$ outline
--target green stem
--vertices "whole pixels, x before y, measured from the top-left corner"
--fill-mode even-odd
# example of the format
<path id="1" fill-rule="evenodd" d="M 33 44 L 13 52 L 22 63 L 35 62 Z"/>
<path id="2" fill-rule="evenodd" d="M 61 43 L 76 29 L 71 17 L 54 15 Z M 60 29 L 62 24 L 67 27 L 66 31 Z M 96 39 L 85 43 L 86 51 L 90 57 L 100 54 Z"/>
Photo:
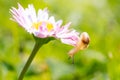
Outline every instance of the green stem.
<path id="1" fill-rule="evenodd" d="M 21 72 L 19 77 L 18 80 L 23 80 L 23 78 L 26 72 L 30 65 L 36 54 L 39 49 L 42 45 L 41 45 L 37 42 L 36 42 L 32 52 L 25 65 L 22 71 Z"/>
<path id="2" fill-rule="evenodd" d="M 34 38 L 36 42 L 32 52 L 25 65 L 22 71 L 21 72 L 19 77 L 18 80 L 23 80 L 23 78 L 26 72 L 34 58 L 37 52 L 41 46 L 47 43 L 51 40 L 55 40 L 54 39 L 53 37 L 43 38 L 38 38 L 33 35 Z"/>

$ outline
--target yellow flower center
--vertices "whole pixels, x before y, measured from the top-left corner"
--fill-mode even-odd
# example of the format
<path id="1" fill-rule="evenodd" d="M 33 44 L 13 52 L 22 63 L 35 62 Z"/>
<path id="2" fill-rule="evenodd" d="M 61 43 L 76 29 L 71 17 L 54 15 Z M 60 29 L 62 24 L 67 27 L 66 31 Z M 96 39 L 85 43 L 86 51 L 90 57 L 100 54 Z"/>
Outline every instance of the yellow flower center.
<path id="1" fill-rule="evenodd" d="M 53 29 L 53 25 L 49 22 L 40 22 L 36 23 L 33 23 L 32 27 L 36 29 L 37 31 L 39 27 L 44 23 L 46 24 L 46 27 L 48 31 L 51 31 Z"/>
<path id="2" fill-rule="evenodd" d="M 42 25 L 42 22 L 37 22 L 39 23 L 33 23 L 32 27 L 38 30 L 39 26 Z"/>
<path id="3" fill-rule="evenodd" d="M 52 24 L 48 22 L 47 25 L 47 30 L 50 31 L 53 29 L 53 25 Z"/>

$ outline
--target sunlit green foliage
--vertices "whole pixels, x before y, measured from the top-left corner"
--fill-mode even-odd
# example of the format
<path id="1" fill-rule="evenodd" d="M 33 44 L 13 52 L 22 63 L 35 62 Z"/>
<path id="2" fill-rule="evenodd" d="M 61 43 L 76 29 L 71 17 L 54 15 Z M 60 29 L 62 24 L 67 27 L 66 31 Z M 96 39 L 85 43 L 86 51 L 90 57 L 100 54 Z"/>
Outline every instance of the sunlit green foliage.
<path id="1" fill-rule="evenodd" d="M 72 49 L 72 46 L 67 45 L 63 44 L 58 40 L 54 40 L 43 46 L 39 51 L 25 76 L 24 80 L 120 80 L 120 0 L 0 0 L 0 80 L 17 80 L 17 78 L 31 52 L 35 42 L 34 41 L 33 37 L 22 28 L 16 23 L 10 20 L 10 15 L 9 10 L 12 6 L 17 7 L 17 3 L 19 2 L 22 6 L 27 7 L 28 4 L 33 4 L 37 10 L 40 8 L 44 9 L 43 8 L 47 7 L 50 13 L 50 15 L 54 15 L 56 18 L 56 20 L 63 19 L 64 23 L 71 21 L 72 23 L 71 28 L 75 28 L 77 31 L 81 32 L 85 31 L 89 33 L 91 40 L 89 47 L 89 48 L 83 51 L 78 52 L 75 56 L 75 64 L 71 64 L 71 60 L 68 60 L 68 56 L 67 54 L 70 49 Z"/>

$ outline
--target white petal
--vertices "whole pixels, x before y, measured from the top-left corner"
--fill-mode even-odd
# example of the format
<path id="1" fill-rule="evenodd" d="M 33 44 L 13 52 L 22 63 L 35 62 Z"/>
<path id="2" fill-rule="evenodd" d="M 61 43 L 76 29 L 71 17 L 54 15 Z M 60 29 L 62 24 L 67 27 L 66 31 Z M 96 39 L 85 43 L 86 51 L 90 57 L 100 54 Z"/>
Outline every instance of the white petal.
<path id="1" fill-rule="evenodd" d="M 37 22 L 36 12 L 34 7 L 31 3 L 31 5 L 28 5 L 29 16 L 28 16 L 31 20 L 33 22 Z"/>
<path id="2" fill-rule="evenodd" d="M 53 16 L 51 16 L 48 21 L 49 21 L 54 24 L 55 22 L 55 20 Z"/>
<path id="3" fill-rule="evenodd" d="M 39 9 L 38 12 L 38 19 L 37 20 L 38 22 L 43 21 L 47 21 L 48 20 L 48 16 L 49 16 L 46 8 L 43 10 Z"/>
<path id="4" fill-rule="evenodd" d="M 60 20 L 56 22 L 56 26 L 60 26 L 59 27 L 61 26 L 63 21 L 61 20 Z"/>

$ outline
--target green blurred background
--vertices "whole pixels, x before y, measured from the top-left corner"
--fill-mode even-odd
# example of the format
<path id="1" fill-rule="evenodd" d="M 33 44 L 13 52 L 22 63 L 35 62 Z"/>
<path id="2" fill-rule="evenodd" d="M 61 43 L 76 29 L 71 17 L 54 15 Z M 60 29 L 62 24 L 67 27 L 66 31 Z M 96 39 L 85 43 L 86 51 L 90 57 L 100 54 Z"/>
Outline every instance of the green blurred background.
<path id="1" fill-rule="evenodd" d="M 82 32 L 85 31 L 89 33 L 91 40 L 89 47 L 89 48 L 83 51 L 78 52 L 75 56 L 75 64 L 71 64 L 71 60 L 68 60 L 68 56 L 67 54 L 69 50 L 73 48 L 73 47 L 62 43 L 58 40 L 55 40 L 50 42 L 42 47 L 38 52 L 33 62 L 27 72 L 24 78 L 24 80 L 120 80 L 120 25 L 120 0 L 0 0 L 0 80 L 17 80 L 17 78 L 31 52 L 35 42 L 34 41 L 33 37 L 17 24 L 9 19 L 11 16 L 9 12 L 9 10 L 12 6 L 17 7 L 17 3 L 19 2 L 23 7 L 27 7 L 28 4 L 33 4 L 37 10 L 40 8 L 44 9 L 43 8 L 47 7 L 49 11 L 50 15 L 54 15 L 56 19 L 56 20 L 63 19 L 64 22 L 63 25 L 68 22 L 71 21 L 72 23 L 71 28 L 75 28 L 78 32 Z"/>

